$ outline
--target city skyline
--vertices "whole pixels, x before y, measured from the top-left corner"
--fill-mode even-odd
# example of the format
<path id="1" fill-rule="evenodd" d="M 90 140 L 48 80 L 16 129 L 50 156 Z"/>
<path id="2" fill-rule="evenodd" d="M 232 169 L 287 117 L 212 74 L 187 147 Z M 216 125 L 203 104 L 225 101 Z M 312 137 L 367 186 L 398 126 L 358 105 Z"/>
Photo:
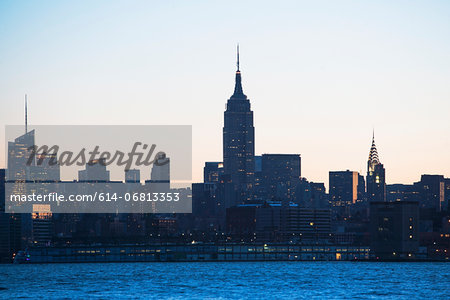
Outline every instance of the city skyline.
<path id="1" fill-rule="evenodd" d="M 375 298 L 446 299 L 450 293 L 450 285 L 445 281 L 450 275 L 450 247 L 450 1 L 289 0 L 171 1 L 138 0 L 18 1 L 0 1 L 0 235 L 0 298 L 56 298 L 208 299 L 218 297 L 228 299 L 346 299 Z"/>
<path id="2" fill-rule="evenodd" d="M 158 45 L 137 38 L 159 20 L 147 21 L 142 14 L 129 23 L 120 23 L 110 17 L 110 12 L 127 8 L 125 4 L 117 4 L 104 13 L 97 7 L 79 16 L 73 15 L 49 36 L 39 30 L 39 24 L 29 32 L 13 18 L 20 12 L 29 17 L 25 23 L 31 22 L 37 16 L 29 10 L 37 4 L 30 3 L 5 8 L 5 17 L 0 24 L 15 27 L 0 38 L 3 44 L 9 44 L 10 48 L 0 50 L 1 77 L 2 125 L 23 123 L 23 95 L 29 93 L 29 124 L 193 124 L 193 182 L 201 181 L 204 161 L 221 161 L 221 134 L 224 106 L 232 92 L 236 41 L 241 43 L 241 65 L 243 85 L 255 115 L 255 154 L 274 153 L 298 153 L 302 155 L 302 175 L 312 181 L 328 183 L 328 171 L 350 170 L 365 174 L 368 152 L 373 127 L 381 160 L 386 167 L 386 183 L 409 183 L 420 181 L 420 174 L 440 174 L 450 178 L 449 135 L 450 123 L 447 116 L 450 109 L 449 94 L 446 83 L 450 77 L 444 59 L 449 48 L 447 18 L 433 10 L 433 21 L 419 28 L 414 26 L 414 20 L 431 16 L 430 8 L 422 10 L 420 5 L 408 7 L 384 4 L 390 9 L 383 14 L 386 26 L 375 20 L 377 14 L 355 6 L 345 13 L 345 5 L 334 7 L 343 13 L 342 17 L 328 20 L 329 13 L 309 4 L 298 4 L 318 20 L 301 12 L 291 13 L 274 10 L 273 17 L 265 17 L 258 11 L 256 21 L 262 28 L 255 37 L 250 36 L 243 15 L 250 10 L 246 5 L 229 20 L 220 19 L 211 23 L 214 30 L 201 29 L 201 25 L 211 20 L 214 14 L 188 26 L 183 31 L 185 38 L 175 34 L 182 24 L 171 16 L 163 22 L 175 21 Z M 74 36 L 85 45 L 96 34 L 89 34 L 86 27 L 76 27 L 81 21 L 92 20 L 101 15 L 111 28 L 107 29 L 100 23 L 93 23 L 94 32 L 105 38 L 103 46 L 79 49 L 80 55 L 67 56 L 63 50 L 78 44 L 67 38 L 75 28 L 87 36 Z M 142 22 L 140 29 L 127 40 L 128 48 L 114 41 L 115 30 L 125 30 L 138 22 Z M 232 28 L 223 41 L 210 45 L 207 36 L 222 25 Z M 276 37 L 263 23 L 270 18 L 287 34 Z M 326 33 L 320 30 L 320 22 L 335 23 L 337 28 Z M 304 44 L 287 37 L 295 31 L 304 39 Z M 32 33 L 44 39 L 47 43 L 33 43 Z M 104 58 L 97 56 L 104 46 L 111 50 Z M 151 113 L 165 105 L 170 108 L 163 114 Z M 411 36 L 412 31 L 422 29 L 424 36 Z M 53 15 L 44 26 L 61 20 Z M 0 158 L 0 167 L 6 167 L 4 151 Z M 380 32 L 372 35 L 371 26 L 380 26 Z M 269 46 L 264 40 L 265 31 L 273 42 Z M 52 7 L 52 14 L 66 7 L 62 5 Z M 194 20 L 197 14 L 185 15 L 183 20 Z M 375 22 L 369 26 L 363 22 L 364 16 Z M 197 38 L 189 40 L 195 30 L 199 30 Z M 26 44 L 33 44 L 33 52 L 27 51 Z M 360 29 L 348 30 L 355 25 L 363 25 Z M 442 4 L 442 12 L 448 11 L 448 5 Z M 417 46 L 428 39 L 427 47 Z M 373 49 L 372 44 L 387 46 Z M 4 135 L 2 131 L 1 142 L 4 150 Z M 83 5 L 70 4 L 81 10 Z M 172 47 L 180 42 L 183 48 Z M 295 17 L 305 17 L 300 22 Z M 401 26 L 405 21 L 409 27 Z M 192 60 L 185 60 L 191 54 Z"/>

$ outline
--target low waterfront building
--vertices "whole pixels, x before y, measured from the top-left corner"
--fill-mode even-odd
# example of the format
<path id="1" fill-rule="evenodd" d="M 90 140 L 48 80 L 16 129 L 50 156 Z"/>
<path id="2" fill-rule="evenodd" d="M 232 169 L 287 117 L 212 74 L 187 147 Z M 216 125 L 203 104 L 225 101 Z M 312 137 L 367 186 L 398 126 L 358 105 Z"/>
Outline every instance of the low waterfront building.
<path id="1" fill-rule="evenodd" d="M 81 263 L 104 262 L 158 262 L 175 261 L 179 262 L 192 261 L 312 261 L 316 260 L 327 261 L 345 260 L 349 261 L 360 260 L 368 260 L 370 256 L 370 248 L 366 246 L 355 247 L 351 246 L 307 245 L 279 244 L 230 244 L 218 245 L 197 243 L 188 245 L 156 245 L 112 246 L 84 246 L 62 247 L 33 247 L 19 257 L 15 262 L 34 263 Z M 23 255 L 27 259 L 22 259 Z"/>

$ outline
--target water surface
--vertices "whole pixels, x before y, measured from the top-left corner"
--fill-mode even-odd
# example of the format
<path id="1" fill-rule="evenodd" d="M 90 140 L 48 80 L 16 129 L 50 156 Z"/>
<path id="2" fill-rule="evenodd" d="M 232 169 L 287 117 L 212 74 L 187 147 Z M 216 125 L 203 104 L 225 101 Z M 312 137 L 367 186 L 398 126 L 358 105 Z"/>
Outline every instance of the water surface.
<path id="1" fill-rule="evenodd" d="M 355 298 L 450 299 L 450 263 L 391 263 L 369 262 L 193 262 L 191 263 L 111 263 L 77 264 L 15 265 L 0 265 L 0 298 L 107 298 L 114 297 L 131 298 L 217 298 L 221 299 L 242 298 L 260 299 L 265 298 Z"/>

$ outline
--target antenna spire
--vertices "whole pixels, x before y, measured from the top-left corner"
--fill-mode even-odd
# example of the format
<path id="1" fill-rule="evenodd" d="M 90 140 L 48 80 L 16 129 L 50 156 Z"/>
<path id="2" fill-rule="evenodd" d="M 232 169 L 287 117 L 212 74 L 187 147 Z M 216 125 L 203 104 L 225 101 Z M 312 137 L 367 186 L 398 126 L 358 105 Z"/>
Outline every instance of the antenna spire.
<path id="1" fill-rule="evenodd" d="M 27 127 L 28 124 L 26 123 L 28 123 L 27 118 L 27 94 L 25 94 L 25 135 L 28 132 Z"/>
<path id="2" fill-rule="evenodd" d="M 239 42 L 237 45 L 237 71 L 240 71 L 240 69 L 239 62 L 240 64 L 239 59 Z"/>
<path id="3" fill-rule="evenodd" d="M 233 95 L 233 97 L 242 98 L 246 98 L 245 94 L 243 93 L 241 75 L 240 69 L 239 50 L 239 44 L 237 44 L 237 64 L 236 62 L 237 68 L 235 80 L 235 87 Z"/>

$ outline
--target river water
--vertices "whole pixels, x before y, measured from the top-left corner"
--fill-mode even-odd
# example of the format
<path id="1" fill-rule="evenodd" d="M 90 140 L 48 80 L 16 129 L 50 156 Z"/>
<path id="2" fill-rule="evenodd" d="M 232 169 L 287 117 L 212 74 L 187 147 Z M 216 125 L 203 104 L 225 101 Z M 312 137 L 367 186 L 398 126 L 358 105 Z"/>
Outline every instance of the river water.
<path id="1" fill-rule="evenodd" d="M 122 298 L 152 298 L 165 299 L 169 298 L 222 299 L 250 298 L 255 299 L 292 298 L 340 299 L 347 298 L 357 298 L 450 299 L 450 263 L 401 263 L 379 262 L 318 262 L 219 262 L 163 263 L 111 263 L 75 264 L 13 265 L 0 265 L 0 298 Z"/>

